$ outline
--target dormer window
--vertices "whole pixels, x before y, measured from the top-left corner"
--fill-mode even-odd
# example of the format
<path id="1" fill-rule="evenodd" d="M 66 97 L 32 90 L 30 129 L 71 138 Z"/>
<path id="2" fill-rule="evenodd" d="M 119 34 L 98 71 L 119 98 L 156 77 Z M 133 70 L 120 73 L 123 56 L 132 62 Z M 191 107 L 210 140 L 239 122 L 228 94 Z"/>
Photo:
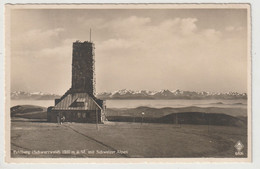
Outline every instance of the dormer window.
<path id="1" fill-rule="evenodd" d="M 85 104 L 88 104 L 86 103 L 85 102 L 85 98 L 78 98 L 68 107 L 85 107 Z"/>

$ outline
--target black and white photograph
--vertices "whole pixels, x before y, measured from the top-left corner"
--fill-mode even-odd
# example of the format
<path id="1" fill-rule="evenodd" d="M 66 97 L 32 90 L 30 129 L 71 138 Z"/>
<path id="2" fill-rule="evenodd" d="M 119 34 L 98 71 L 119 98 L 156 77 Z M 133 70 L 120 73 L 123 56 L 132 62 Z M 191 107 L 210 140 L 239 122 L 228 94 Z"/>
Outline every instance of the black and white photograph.
<path id="1" fill-rule="evenodd" d="M 32 159 L 64 159 L 64 161 L 72 159 L 88 160 L 95 159 L 114 160 L 127 159 L 143 161 L 196 159 L 208 162 L 215 161 L 251 162 L 251 51 L 251 30 L 250 5 L 246 4 L 182 5 L 160 4 L 90 5 L 18 5 L 7 4 L 5 16 L 6 22 L 6 65 L 7 77 L 5 118 L 7 127 L 6 158 L 10 161 Z"/>

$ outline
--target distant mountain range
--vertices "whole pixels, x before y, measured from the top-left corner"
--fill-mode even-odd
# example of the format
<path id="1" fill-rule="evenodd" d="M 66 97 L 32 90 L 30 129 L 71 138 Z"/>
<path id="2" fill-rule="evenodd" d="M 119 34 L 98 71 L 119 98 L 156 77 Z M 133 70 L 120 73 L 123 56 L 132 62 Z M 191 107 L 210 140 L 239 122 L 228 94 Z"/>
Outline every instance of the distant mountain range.
<path id="1" fill-rule="evenodd" d="M 203 92 L 187 91 L 176 90 L 172 91 L 168 90 L 154 91 L 144 90 L 136 91 L 124 89 L 123 90 L 119 90 L 114 92 L 106 92 L 98 93 L 96 96 L 101 99 L 247 99 L 247 94 L 245 93 L 230 92 L 224 93 Z M 15 92 L 11 92 L 11 99 L 16 100 L 52 100 L 56 98 L 60 98 L 61 96 L 56 94 L 52 94 L 39 92 L 33 92 L 13 91 Z"/>
<path id="2" fill-rule="evenodd" d="M 202 92 L 188 91 L 176 90 L 172 91 L 168 90 L 153 91 L 145 90 L 136 91 L 124 89 L 123 90 L 119 90 L 114 92 L 107 92 L 99 93 L 95 96 L 100 99 L 154 99 L 247 99 L 247 94 L 245 93 L 230 92 L 224 93 Z M 15 92 L 11 92 L 11 99 L 14 100 L 51 100 L 62 97 L 60 95 L 47 93 L 39 92 L 33 92 L 13 91 Z"/>
<path id="3" fill-rule="evenodd" d="M 97 94 L 97 97 L 101 99 L 247 99 L 247 94 L 245 93 L 230 92 L 224 93 L 218 93 L 208 92 L 202 91 L 204 92 L 186 91 L 176 90 L 172 91 L 168 90 L 154 91 L 144 90 L 136 91 L 124 89 L 123 90 L 119 90 L 114 92 L 105 92 Z"/>
<path id="4" fill-rule="evenodd" d="M 62 97 L 59 95 L 46 93 L 40 92 L 31 92 L 17 91 L 13 91 L 15 92 L 11 92 L 11 99 L 14 100 L 52 100 L 58 98 Z"/>

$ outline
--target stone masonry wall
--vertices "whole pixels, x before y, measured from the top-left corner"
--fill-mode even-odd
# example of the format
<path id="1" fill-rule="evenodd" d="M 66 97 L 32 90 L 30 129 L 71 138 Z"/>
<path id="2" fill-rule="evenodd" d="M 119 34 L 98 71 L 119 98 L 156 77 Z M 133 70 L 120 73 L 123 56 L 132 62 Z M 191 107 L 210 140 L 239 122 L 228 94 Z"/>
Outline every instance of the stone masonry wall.
<path id="1" fill-rule="evenodd" d="M 72 86 L 71 88 L 73 92 L 85 92 L 89 94 L 90 96 L 94 96 L 95 91 L 94 90 L 95 81 L 94 76 L 94 44 L 90 42 L 84 41 L 86 42 L 80 42 L 78 41 L 73 43 L 73 49 L 72 70 Z"/>

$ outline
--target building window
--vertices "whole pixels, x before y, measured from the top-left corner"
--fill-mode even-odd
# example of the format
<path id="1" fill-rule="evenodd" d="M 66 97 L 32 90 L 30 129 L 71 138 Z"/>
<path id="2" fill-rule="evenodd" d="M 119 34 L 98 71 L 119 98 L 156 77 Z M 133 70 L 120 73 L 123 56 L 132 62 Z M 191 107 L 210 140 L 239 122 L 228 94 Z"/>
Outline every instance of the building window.
<path id="1" fill-rule="evenodd" d="M 85 103 L 86 103 L 87 106 L 87 103 L 85 101 L 85 98 L 78 98 L 68 107 L 85 107 Z"/>
<path id="2" fill-rule="evenodd" d="M 77 114 L 78 119 L 79 118 L 81 118 L 81 113 L 79 111 Z"/>

